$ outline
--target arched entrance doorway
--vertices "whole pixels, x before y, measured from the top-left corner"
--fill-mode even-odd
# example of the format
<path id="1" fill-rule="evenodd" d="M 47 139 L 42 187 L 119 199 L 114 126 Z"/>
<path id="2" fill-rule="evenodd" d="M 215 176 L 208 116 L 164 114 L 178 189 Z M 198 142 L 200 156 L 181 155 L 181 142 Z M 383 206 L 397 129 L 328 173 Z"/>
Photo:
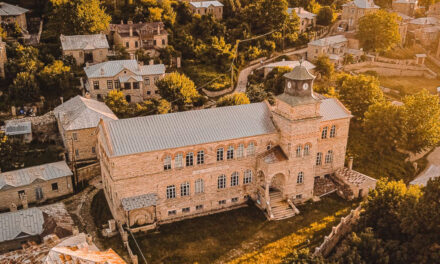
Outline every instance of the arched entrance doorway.
<path id="1" fill-rule="evenodd" d="M 285 183 L 286 182 L 285 175 L 281 173 L 278 173 L 272 177 L 271 182 L 269 188 L 269 192 L 272 193 L 281 193 L 282 197 L 283 196 Z"/>

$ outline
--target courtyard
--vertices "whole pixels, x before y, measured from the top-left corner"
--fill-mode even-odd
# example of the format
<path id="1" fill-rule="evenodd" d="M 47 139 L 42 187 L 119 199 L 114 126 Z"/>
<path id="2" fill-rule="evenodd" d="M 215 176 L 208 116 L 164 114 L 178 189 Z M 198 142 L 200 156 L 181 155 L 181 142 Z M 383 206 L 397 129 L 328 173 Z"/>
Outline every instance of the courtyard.
<path id="1" fill-rule="evenodd" d="M 332 194 L 315 203 L 311 203 L 299 206 L 300 214 L 289 219 L 278 221 L 267 221 L 263 213 L 253 205 L 226 212 L 187 220 L 160 226 L 158 231 L 145 234 L 134 234 L 143 254 L 149 263 L 265 263 L 263 257 L 270 257 L 273 264 L 279 262 L 288 255 L 294 249 L 309 248 L 313 251 L 322 241 L 324 236 L 331 232 L 331 227 L 339 222 L 341 217 L 346 215 L 357 206 L 358 202 L 351 202 L 343 200 L 336 195 Z M 112 239 L 107 241 L 106 246 L 110 246 L 119 251 L 120 247 L 112 244 L 121 242 L 118 236 L 117 240 Z M 132 239 L 131 246 L 139 256 L 140 264 L 142 259 Z M 107 215 L 102 209 L 98 214 Z"/>
<path id="2" fill-rule="evenodd" d="M 384 87 L 392 89 L 397 90 L 401 93 L 401 95 L 417 93 L 423 89 L 427 89 L 430 93 L 435 94 L 436 92 L 436 88 L 440 86 L 440 81 L 437 79 L 432 79 L 416 77 L 406 76 L 405 77 L 401 76 L 395 76 L 391 77 L 379 76 L 380 85 Z"/>

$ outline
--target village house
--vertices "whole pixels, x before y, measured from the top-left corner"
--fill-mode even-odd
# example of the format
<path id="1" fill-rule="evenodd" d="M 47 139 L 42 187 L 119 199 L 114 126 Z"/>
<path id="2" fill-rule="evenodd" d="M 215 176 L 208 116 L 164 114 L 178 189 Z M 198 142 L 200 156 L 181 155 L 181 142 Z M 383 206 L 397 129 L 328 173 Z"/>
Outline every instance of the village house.
<path id="1" fill-rule="evenodd" d="M 410 43 L 417 43 L 421 44 L 426 47 L 433 45 L 436 45 L 439 37 L 440 29 L 440 20 L 435 17 L 422 17 L 420 18 L 413 19 L 408 22 L 408 26 L 407 31 L 408 35 L 407 38 Z"/>
<path id="2" fill-rule="evenodd" d="M 67 154 L 67 160 L 76 162 L 81 161 L 91 161 L 96 160 L 96 128 L 100 119 L 109 120 L 116 120 L 117 118 L 112 111 L 108 108 L 106 104 L 89 98 L 85 98 L 79 95 L 63 103 L 54 109 L 54 113 L 57 123 L 59 132 L 63 141 Z"/>
<path id="3" fill-rule="evenodd" d="M 221 2 L 217 1 L 198 1 L 196 2 L 191 2 L 190 1 L 189 6 L 191 10 L 194 14 L 205 15 L 212 14 L 215 19 L 221 20 L 223 17 L 223 6 L 224 6 Z"/>
<path id="4" fill-rule="evenodd" d="M 99 100 L 103 100 L 111 90 L 116 89 L 121 90 L 125 95 L 127 102 L 141 102 L 149 98 L 160 96 L 156 84 L 157 81 L 165 76 L 165 71 L 166 69 L 164 64 L 156 64 L 144 65 L 134 60 L 118 60 L 116 61 L 110 61 L 90 66 L 84 68 L 87 77 L 85 89 L 90 93 L 91 97 Z"/>
<path id="5" fill-rule="evenodd" d="M 343 60 L 343 56 L 345 52 L 349 45 L 348 40 L 344 35 L 335 35 L 337 36 L 332 36 L 312 41 L 308 43 L 307 54 L 307 59 L 310 61 L 315 61 L 319 57 L 323 55 L 328 55 L 331 61 L 335 63 L 339 63 Z"/>
<path id="6" fill-rule="evenodd" d="M 63 196 L 73 192 L 72 179 L 72 172 L 64 160 L 59 162 L 49 163 L 37 166 L 30 167 L 17 170 L 0 173 L 0 209 L 5 209 L 19 206 L 25 203 L 40 203 L 47 200 Z"/>
<path id="7" fill-rule="evenodd" d="M 343 5 L 342 8 L 343 8 L 342 13 L 341 20 L 346 22 L 348 26 L 348 30 L 354 30 L 357 28 L 359 19 L 365 15 L 372 12 L 376 12 L 380 7 L 376 5 L 375 4 L 373 0 L 355 0 L 353 1 Z"/>
<path id="8" fill-rule="evenodd" d="M 113 45 L 124 47 L 126 51 L 132 54 L 141 49 L 145 50 L 151 57 L 158 55 L 157 51 L 168 46 L 168 33 L 163 22 L 135 23 L 129 20 L 127 24 L 125 24 L 121 20 L 121 24 L 110 24 L 108 36 L 113 43 Z"/>
<path id="9" fill-rule="evenodd" d="M 392 3 L 392 10 L 404 14 L 408 16 L 413 17 L 415 16 L 415 13 L 418 8 L 418 0 L 393 0 Z"/>
<path id="10" fill-rule="evenodd" d="M 251 199 L 264 211 L 269 219 L 282 219 L 294 216 L 298 211 L 294 205 L 313 198 L 315 181 L 321 178 L 329 178 L 339 169 L 343 168 L 351 114 L 337 99 L 324 97 L 313 92 L 314 76 L 303 66 L 298 66 L 285 75 L 285 92 L 276 97 L 275 106 L 270 106 L 267 102 L 190 111 L 109 121 L 102 120 L 99 125 L 98 144 L 104 190 L 110 209 L 116 221 L 134 232 L 153 228 L 159 224 L 236 208 Z M 361 187 L 357 194 L 366 195 L 369 187 Z"/>
<path id="11" fill-rule="evenodd" d="M 97 63 L 107 61 L 107 58 L 109 46 L 106 36 L 103 34 L 96 34 L 92 35 L 74 35 L 70 36 L 60 35 L 61 46 L 62 45 L 63 56 L 72 56 L 76 61 L 77 65 L 81 65 L 85 63 Z"/>
<path id="12" fill-rule="evenodd" d="M 18 26 L 22 29 L 27 30 L 27 28 L 26 13 L 30 11 L 26 9 L 21 7 L 10 4 L 4 2 L 0 2 L 0 22 L 9 24 L 13 23 L 17 23 Z"/>
<path id="13" fill-rule="evenodd" d="M 300 33 L 303 33 L 311 29 L 316 26 L 316 19 L 317 15 L 307 11 L 304 8 L 300 7 L 295 7 L 297 8 L 288 8 L 288 12 L 291 17 L 293 16 L 293 11 L 298 16 L 299 20 L 299 29 Z"/>
<path id="14" fill-rule="evenodd" d="M 23 121 L 19 119 L 12 119 L 14 120 L 10 120 L 6 121 L 5 128 L 5 135 L 13 141 L 25 143 L 30 143 L 32 140 L 32 126 L 30 121 Z"/>

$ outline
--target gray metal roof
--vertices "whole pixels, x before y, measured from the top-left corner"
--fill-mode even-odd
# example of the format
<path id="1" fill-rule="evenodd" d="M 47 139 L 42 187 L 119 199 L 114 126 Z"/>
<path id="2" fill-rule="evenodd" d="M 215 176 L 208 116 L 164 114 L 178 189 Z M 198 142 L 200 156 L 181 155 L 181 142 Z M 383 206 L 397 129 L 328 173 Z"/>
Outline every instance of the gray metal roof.
<path id="1" fill-rule="evenodd" d="M 301 65 L 297 65 L 292 71 L 287 73 L 283 75 L 284 77 L 293 80 L 311 80 L 315 79 L 315 76 L 312 75 L 305 66 Z"/>
<path id="2" fill-rule="evenodd" d="M 141 76 L 148 75 L 155 75 L 164 74 L 166 69 L 164 64 L 146 65 L 141 65 L 135 60 L 118 60 L 114 61 L 109 61 L 97 64 L 83 68 L 88 78 L 100 78 L 113 77 L 122 71 L 127 70 L 131 72 L 132 74 Z"/>
<path id="3" fill-rule="evenodd" d="M 49 163 L 17 170 L 0 173 L 0 190 L 28 185 L 38 180 L 48 181 L 54 179 L 69 176 L 73 174 L 65 161 L 58 161 L 60 162 Z"/>
<path id="4" fill-rule="evenodd" d="M 119 156 L 187 146 L 254 136 L 277 132 L 271 120 L 271 115 L 270 111 L 265 103 L 255 103 L 244 105 L 232 106 L 182 112 L 125 119 L 110 121 L 106 121 L 108 131 L 111 145 L 114 152 L 112 156 Z"/>
<path id="5" fill-rule="evenodd" d="M 338 119 L 347 118 L 351 117 L 351 114 L 337 99 L 333 98 L 329 98 L 327 99 L 321 100 L 320 113 L 322 117 L 321 121 L 335 120 Z"/>
<path id="6" fill-rule="evenodd" d="M 434 165 L 430 165 L 430 167 L 415 179 L 409 183 L 412 185 L 419 185 L 426 186 L 428 182 L 430 179 L 434 179 L 440 177 L 440 166 Z"/>
<path id="7" fill-rule="evenodd" d="M 54 109 L 54 114 L 61 124 L 66 131 L 70 130 L 74 130 L 97 127 L 100 119 L 109 120 L 114 120 L 118 119 L 114 113 L 109 109 L 105 103 L 97 101 L 92 99 L 88 99 L 80 96 L 76 96 L 60 105 Z"/>
<path id="8" fill-rule="evenodd" d="M 43 231 L 44 218 L 41 210 L 37 208 L 31 208 L 27 209 L 21 210 L 15 212 L 11 212 L 0 214 L 0 242 L 12 240 L 25 235 L 32 236 L 41 234 Z"/>
<path id="9" fill-rule="evenodd" d="M 11 121 L 7 121 L 6 124 L 6 129 L 5 134 L 10 136 L 17 135 L 29 134 L 32 133 L 31 123 L 30 121 L 26 121 L 22 122 L 13 120 Z"/>
<path id="10" fill-rule="evenodd" d="M 106 36 L 103 34 L 94 34 L 90 35 L 74 35 L 70 36 L 60 35 L 60 39 L 63 50 L 85 50 L 104 49 L 108 49 L 109 45 Z"/>
<path id="11" fill-rule="evenodd" d="M 221 7 L 224 5 L 218 1 L 199 1 L 197 2 L 189 2 L 191 3 L 188 3 L 197 8 L 207 8 L 212 5 L 212 6 L 217 7 Z"/>
<path id="12" fill-rule="evenodd" d="M 319 39 L 309 43 L 310 45 L 319 46 L 323 46 L 332 45 L 348 41 L 346 37 L 343 35 L 337 35 L 333 36 Z"/>
<path id="13" fill-rule="evenodd" d="M 410 24 L 423 25 L 434 25 L 438 23 L 438 19 L 434 17 L 423 17 L 419 18 L 413 19 L 409 21 Z"/>
<path id="14" fill-rule="evenodd" d="M 154 205 L 156 205 L 157 198 L 157 194 L 153 193 L 148 193 L 150 194 L 146 194 L 132 197 L 122 198 L 121 202 L 123 207 L 125 211 L 129 211 L 141 208 L 148 207 Z"/>
<path id="15" fill-rule="evenodd" d="M 314 19 L 317 15 L 313 13 L 309 12 L 303 8 L 301 7 L 297 7 L 293 8 L 288 8 L 287 11 L 291 16 L 293 11 L 295 11 L 295 12 L 299 18 L 308 19 Z"/>
<path id="16" fill-rule="evenodd" d="M 29 10 L 21 7 L 9 4 L 4 2 L 0 2 L 0 16 L 16 16 L 29 12 Z"/>
<path id="17" fill-rule="evenodd" d="M 373 0 L 355 0 L 353 1 L 343 5 L 344 6 L 355 6 L 359 8 L 366 9 L 372 8 L 377 9 L 381 8 L 375 4 Z"/>

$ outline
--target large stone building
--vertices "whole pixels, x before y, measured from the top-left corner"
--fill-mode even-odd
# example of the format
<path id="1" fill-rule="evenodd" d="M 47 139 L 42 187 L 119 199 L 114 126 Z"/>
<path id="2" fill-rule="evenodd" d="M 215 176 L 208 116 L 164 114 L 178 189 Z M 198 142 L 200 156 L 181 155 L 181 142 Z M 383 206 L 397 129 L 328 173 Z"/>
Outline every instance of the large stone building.
<path id="1" fill-rule="evenodd" d="M 117 118 L 111 110 L 107 107 L 105 103 L 94 100 L 86 97 L 77 96 L 63 103 L 54 109 L 54 113 L 60 134 L 67 152 L 67 159 L 70 161 L 87 161 L 96 160 L 96 152 L 95 148 L 96 144 L 96 128 L 100 119 L 109 120 L 116 120 Z"/>
<path id="2" fill-rule="evenodd" d="M 102 101 L 112 89 L 119 89 L 125 94 L 127 102 L 141 102 L 148 98 L 155 97 L 160 97 L 159 92 L 155 84 L 158 80 L 164 78 L 166 69 L 164 64 L 143 65 L 135 60 L 119 60 L 115 61 L 110 61 L 90 66 L 85 67 L 84 70 L 87 76 L 86 85 L 86 90 L 90 93 L 91 97 Z"/>
<path id="3" fill-rule="evenodd" d="M 348 30 L 354 30 L 357 28 L 359 19 L 365 15 L 372 12 L 376 12 L 380 7 L 376 5 L 375 4 L 373 0 L 355 0 L 353 1 L 343 5 L 342 15 L 341 18 L 342 20 L 347 22 L 348 26 Z"/>
<path id="4" fill-rule="evenodd" d="M 143 49 L 151 56 L 157 55 L 156 51 L 166 47 L 168 44 L 168 33 L 166 30 L 163 22 L 139 23 L 134 23 L 130 21 L 125 25 L 122 20 L 120 24 L 110 24 L 108 36 L 113 43 L 113 45 L 124 47 L 129 54 L 134 54 L 138 50 Z"/>
<path id="5" fill-rule="evenodd" d="M 343 169 L 351 114 L 337 99 L 324 97 L 313 93 L 313 77 L 304 66 L 299 66 L 285 76 L 285 92 L 276 97 L 275 105 L 271 106 L 266 102 L 183 112 L 110 121 L 101 121 L 98 127 L 98 147 L 104 191 L 113 216 L 119 224 L 125 225 L 133 231 L 146 230 L 159 224 L 235 208 L 251 199 L 266 212 L 269 219 L 280 219 L 293 216 L 297 211 L 294 205 L 314 197 L 314 182 L 321 177 L 329 178 L 337 169 Z"/>
<path id="6" fill-rule="evenodd" d="M 18 6 L 17 6 L 3 2 L 0 2 L 0 22 L 9 24 L 12 23 L 17 23 L 18 26 L 22 29 L 27 30 L 27 28 L 26 13 L 30 11 L 26 9 Z"/>
<path id="7" fill-rule="evenodd" d="M 294 13 L 298 16 L 299 20 L 299 27 L 300 33 L 306 32 L 316 26 L 317 15 L 307 11 L 303 8 L 301 7 L 298 7 L 294 8 L 288 8 L 288 12 L 291 17 L 292 17 Z"/>
<path id="8" fill-rule="evenodd" d="M 393 0 L 392 5 L 392 9 L 397 12 L 404 14 L 411 17 L 414 17 L 417 9 L 418 9 L 418 0 Z"/>
<path id="9" fill-rule="evenodd" d="M 103 34 L 95 34 L 93 35 L 75 35 L 69 36 L 61 35 L 60 39 L 62 47 L 63 56 L 72 56 L 76 61 L 77 65 L 81 65 L 85 63 L 98 63 L 102 62 L 107 61 L 107 58 L 109 46 L 106 36 Z"/>
<path id="10" fill-rule="evenodd" d="M 196 2 L 191 2 L 190 1 L 189 6 L 191 10 L 194 14 L 205 15 L 212 14 L 214 18 L 221 20 L 223 17 L 223 6 L 224 6 L 221 2 L 217 1 L 194 1 Z"/>
<path id="11" fill-rule="evenodd" d="M 348 48 L 349 44 L 349 40 L 343 35 L 335 35 L 337 36 L 332 36 L 312 41 L 308 43 L 307 54 L 307 59 L 312 62 L 322 55 L 328 55 L 331 61 L 337 63 L 343 61 L 343 56 Z"/>

